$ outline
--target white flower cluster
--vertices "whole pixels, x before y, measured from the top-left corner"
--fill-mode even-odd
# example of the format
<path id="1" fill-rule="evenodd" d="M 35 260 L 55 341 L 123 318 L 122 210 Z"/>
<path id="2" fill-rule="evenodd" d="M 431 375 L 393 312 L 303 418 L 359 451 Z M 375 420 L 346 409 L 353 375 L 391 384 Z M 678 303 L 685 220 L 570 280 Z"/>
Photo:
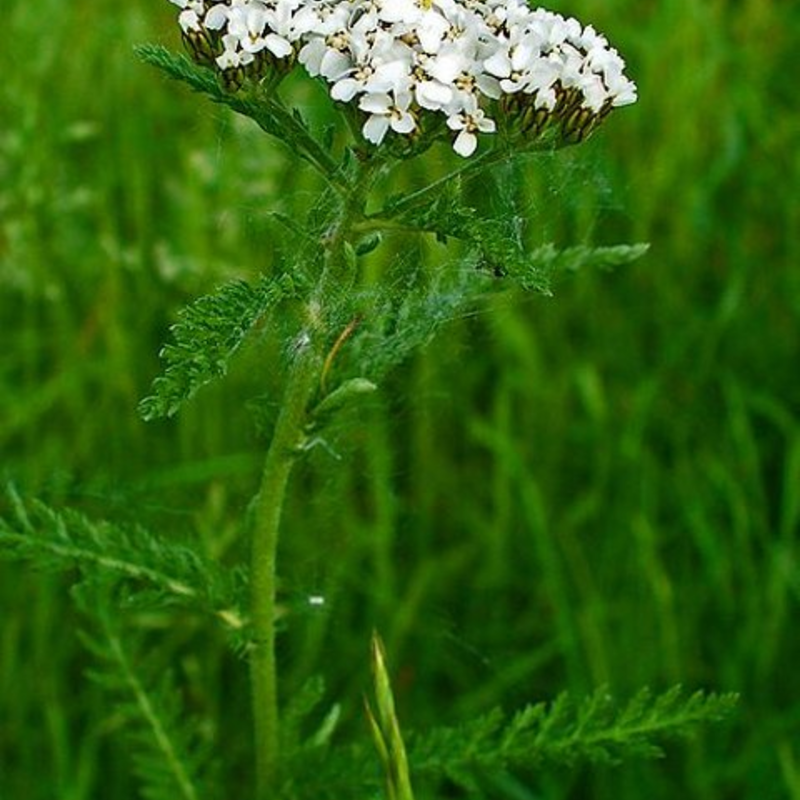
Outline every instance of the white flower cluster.
<path id="1" fill-rule="evenodd" d="M 566 140 L 579 141 L 593 129 L 611 108 L 636 102 L 636 85 L 625 76 L 623 59 L 594 28 L 543 9 L 532 10 L 524 0 L 170 0 L 182 9 L 179 20 L 185 39 L 199 60 L 217 66 L 224 74 L 261 76 L 269 66 L 291 66 L 296 58 L 311 75 L 327 80 L 333 100 L 355 104 L 363 115 L 363 136 L 378 145 L 390 130 L 409 137 L 421 134 L 439 114 L 453 134 L 453 148 L 463 156 L 470 156 L 477 147 L 477 132 L 493 133 L 498 125 L 489 115 L 503 114 L 505 129 L 538 136 L 548 123 L 558 123 Z"/>

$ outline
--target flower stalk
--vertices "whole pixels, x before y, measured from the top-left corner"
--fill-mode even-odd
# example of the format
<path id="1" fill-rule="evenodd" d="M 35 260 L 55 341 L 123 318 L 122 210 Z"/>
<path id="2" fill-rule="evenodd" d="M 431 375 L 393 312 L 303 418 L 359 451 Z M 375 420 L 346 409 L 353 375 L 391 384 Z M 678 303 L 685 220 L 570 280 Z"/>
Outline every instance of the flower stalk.
<path id="1" fill-rule="evenodd" d="M 255 755 L 256 799 L 263 800 L 272 796 L 280 777 L 280 722 L 276 657 L 276 624 L 277 554 L 282 513 L 290 475 L 297 458 L 304 452 L 310 418 L 311 402 L 321 385 L 326 363 L 325 350 L 327 340 L 326 311 L 333 299 L 352 284 L 354 277 L 349 239 L 363 217 L 364 201 L 381 162 L 374 160 L 361 164 L 360 172 L 342 203 L 338 217 L 322 242 L 324 265 L 315 291 L 307 306 L 305 326 L 296 339 L 295 356 L 289 371 L 281 408 L 265 459 L 259 491 L 255 501 L 251 546 L 251 614 L 253 633 L 250 668 Z"/>
<path id="2" fill-rule="evenodd" d="M 314 341 L 309 338 L 298 345 L 298 351 L 285 391 L 282 407 L 265 461 L 259 493 L 256 501 L 251 546 L 251 614 L 253 630 L 253 645 L 250 657 L 250 667 L 256 771 L 257 799 L 265 800 L 276 783 L 279 770 L 279 714 L 275 640 L 277 553 L 281 515 L 290 472 L 302 447 L 308 406 L 319 375 L 321 363 Z"/>

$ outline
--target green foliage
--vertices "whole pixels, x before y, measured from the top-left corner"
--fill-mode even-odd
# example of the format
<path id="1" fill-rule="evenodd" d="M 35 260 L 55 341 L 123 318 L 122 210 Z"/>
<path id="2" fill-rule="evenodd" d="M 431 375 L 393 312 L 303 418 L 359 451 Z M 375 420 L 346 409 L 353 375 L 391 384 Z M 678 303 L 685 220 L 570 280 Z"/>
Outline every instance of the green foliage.
<path id="1" fill-rule="evenodd" d="M 517 288 L 547 293 L 554 274 L 586 268 L 606 268 L 629 263 L 641 257 L 648 249 L 648 245 L 622 245 L 606 247 L 577 246 L 560 249 L 548 244 L 527 252 L 497 233 L 475 239 L 476 249 L 468 252 L 455 263 L 430 275 L 420 275 L 409 269 L 390 289 L 352 309 L 360 321 L 342 359 L 351 363 L 350 372 L 367 376 L 369 380 L 378 380 L 429 344 L 445 327 L 480 311 L 482 305 L 490 296 Z M 473 220 L 474 230 L 492 229 L 492 225 Z M 491 270 L 487 261 L 489 251 L 493 258 Z"/>
<path id="2" fill-rule="evenodd" d="M 340 707 L 336 705 L 332 706 L 315 732 L 306 731 L 308 720 L 320 707 L 324 699 L 325 685 L 323 679 L 318 676 L 307 681 L 295 695 L 290 698 L 283 714 L 281 727 L 282 751 L 287 758 L 293 758 L 307 748 L 312 748 L 326 745 L 335 727 Z"/>
<path id="3" fill-rule="evenodd" d="M 506 202 L 501 214 L 493 218 L 485 218 L 476 209 L 464 204 L 461 180 L 449 180 L 417 193 L 388 203 L 384 212 L 389 220 L 417 231 L 434 233 L 439 239 L 446 240 L 451 237 L 468 243 L 477 256 L 479 267 L 500 278 L 507 278 L 524 290 L 550 294 L 553 277 L 557 274 L 591 268 L 609 268 L 631 263 L 642 257 L 649 248 L 649 244 L 619 245 L 600 247 L 583 245 L 561 248 L 549 243 L 530 249 L 523 240 L 514 208 Z M 494 165 L 487 157 L 483 163 L 468 170 L 475 174 Z"/>
<path id="4" fill-rule="evenodd" d="M 463 265 L 452 265 L 428 278 L 411 274 L 404 275 L 404 282 L 370 300 L 359 311 L 364 317 L 341 359 L 352 364 L 350 370 L 376 382 L 409 358 L 411 354 L 427 346 L 444 327 L 469 313 L 492 286 L 492 280 L 478 270 L 469 257 Z"/>
<path id="5" fill-rule="evenodd" d="M 25 504 L 13 489 L 7 491 L 14 515 L 7 519 L 0 517 L 0 557 L 29 561 L 38 568 L 56 571 L 78 571 L 82 578 L 111 580 L 125 584 L 127 603 L 144 603 L 148 605 L 176 605 L 212 614 L 229 629 L 236 632 L 245 625 L 241 605 L 243 583 L 239 575 L 201 557 L 193 547 L 164 540 L 139 527 L 129 529 L 104 521 L 96 522 L 73 510 L 58 511 L 38 501 Z"/>
<path id="6" fill-rule="evenodd" d="M 214 71 L 198 65 L 182 54 L 175 54 L 160 46 L 146 44 L 135 47 L 135 52 L 144 61 L 158 68 L 174 79 L 185 83 L 195 91 L 206 94 L 213 100 L 227 105 L 236 101 L 236 96 L 226 92 L 218 80 Z"/>
<path id="7" fill-rule="evenodd" d="M 738 703 L 737 694 L 687 693 L 677 686 L 657 696 L 645 688 L 622 704 L 601 688 L 579 702 L 565 692 L 549 703 L 534 703 L 510 715 L 498 709 L 453 726 L 409 733 L 407 746 L 403 744 L 386 671 L 375 673 L 376 714 L 368 704 L 366 715 L 384 770 L 383 781 L 368 747 L 360 742 L 347 745 L 335 742 L 321 746 L 315 737 L 308 737 L 304 746 L 289 750 L 289 779 L 281 796 L 289 800 L 351 796 L 374 796 L 382 782 L 387 786 L 386 797 L 442 798 L 445 785 L 460 787 L 470 797 L 514 796 L 491 791 L 506 775 L 532 787 L 540 781 L 542 774 L 556 766 L 573 768 L 582 763 L 617 765 L 624 760 L 662 758 L 666 742 L 693 737 L 701 726 L 727 719 Z M 322 686 L 315 681 L 294 700 L 289 709 L 290 729 L 294 731 L 322 696 Z M 411 795 L 411 780 L 416 787 Z"/>
<path id="8" fill-rule="evenodd" d="M 285 275 L 277 279 L 262 276 L 254 286 L 242 281 L 234 281 L 222 287 L 212 294 L 200 298 L 180 312 L 178 322 L 170 329 L 175 342 L 165 345 L 159 353 L 165 364 L 165 373 L 154 381 L 151 395 L 140 403 L 140 413 L 145 420 L 171 416 L 203 386 L 226 373 L 229 361 L 255 325 L 265 313 L 296 293 L 296 281 Z"/>
<path id="9" fill-rule="evenodd" d="M 211 800 L 222 795 L 207 779 L 213 767 L 211 742 L 203 734 L 209 726 L 196 715 L 189 715 L 171 673 L 158 670 L 157 664 L 142 655 L 148 651 L 143 642 L 121 626 L 119 610 L 120 600 L 109 583 L 83 585 L 74 592 L 81 610 L 92 619 L 97 630 L 83 635 L 83 641 L 99 665 L 90 674 L 113 701 L 115 725 L 121 725 L 126 735 L 130 756 L 142 787 L 142 796 L 150 800 Z"/>
<path id="10" fill-rule="evenodd" d="M 643 243 L 629 245 L 597 246 L 579 245 L 560 249 L 551 244 L 545 244 L 529 252 L 515 251 L 501 244 L 494 252 L 487 251 L 487 258 L 491 258 L 494 264 L 500 264 L 506 275 L 523 289 L 546 291 L 551 277 L 558 274 L 592 268 L 609 268 L 626 265 L 642 257 L 649 250 L 649 244 Z"/>
<path id="11" fill-rule="evenodd" d="M 297 154 L 329 178 L 335 177 L 339 168 L 323 144 L 314 138 L 299 113 L 288 111 L 275 94 L 262 92 L 252 97 L 243 92 L 233 93 L 226 90 L 212 70 L 197 65 L 185 56 L 172 53 L 165 48 L 153 45 L 141 45 L 136 48 L 137 54 L 146 62 L 158 68 L 174 79 L 185 83 L 195 91 L 205 94 L 209 99 L 251 119 L 264 131 L 282 141 Z"/>
<path id="12" fill-rule="evenodd" d="M 720 721 L 730 715 L 738 700 L 738 695 L 696 692 L 688 696 L 678 686 L 660 695 L 654 695 L 646 688 L 620 707 L 605 689 L 599 689 L 578 704 L 566 693 L 560 694 L 553 702 L 530 705 L 510 716 L 497 709 L 460 726 L 436 729 L 417 736 L 411 741 L 410 758 L 414 774 L 435 779 L 445 778 L 471 791 L 478 791 L 483 777 L 504 772 L 529 772 L 545 763 L 573 766 L 579 761 L 616 764 L 627 758 L 657 758 L 663 756 L 662 744 L 665 740 L 692 735 L 700 724 Z"/>
<path id="13" fill-rule="evenodd" d="M 313 431 L 324 428 L 339 412 L 350 406 L 364 396 L 375 392 L 378 387 L 369 380 L 362 378 L 352 378 L 345 381 L 330 392 L 311 410 L 307 427 L 309 431 Z"/>
<path id="14" fill-rule="evenodd" d="M 375 710 L 367 702 L 367 714 L 374 742 L 382 762 L 386 778 L 386 793 L 389 800 L 414 800 L 405 745 L 395 707 L 394 695 L 386 664 L 384 646 L 377 634 L 373 634 L 372 645 L 372 667 L 374 688 Z"/>
<path id="15" fill-rule="evenodd" d="M 517 222 L 512 213 L 492 219 L 482 218 L 474 208 L 464 205 L 459 183 L 452 181 L 440 187 L 441 191 L 431 201 L 426 198 L 431 192 L 420 193 L 426 199 L 407 208 L 401 201 L 402 213 L 396 214 L 399 222 L 421 231 L 429 231 L 444 239 L 451 237 L 468 242 L 478 255 L 480 267 L 499 277 L 507 277 L 522 289 L 550 295 L 553 275 L 589 268 L 608 268 L 628 264 L 642 257 L 649 248 L 648 244 L 621 245 L 601 247 L 582 245 L 559 249 L 553 244 L 542 245 L 532 250 L 528 249 L 516 228 Z M 388 210 L 390 218 L 396 213 L 389 204 Z"/>

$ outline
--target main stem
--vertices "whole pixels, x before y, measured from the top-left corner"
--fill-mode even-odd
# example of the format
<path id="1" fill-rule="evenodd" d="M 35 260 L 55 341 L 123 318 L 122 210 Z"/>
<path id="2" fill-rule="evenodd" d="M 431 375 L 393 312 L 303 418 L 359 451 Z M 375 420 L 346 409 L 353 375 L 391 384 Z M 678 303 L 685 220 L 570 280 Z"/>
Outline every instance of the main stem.
<path id="1" fill-rule="evenodd" d="M 276 783 L 279 761 L 279 724 L 275 643 L 276 579 L 276 558 L 281 514 L 290 472 L 302 444 L 308 404 L 320 372 L 321 360 L 312 341 L 304 341 L 290 372 L 281 410 L 265 461 L 260 490 L 256 501 L 251 549 L 251 613 L 254 636 L 250 662 L 255 747 L 257 800 L 266 800 Z"/>
<path id="2" fill-rule="evenodd" d="M 365 164 L 343 203 L 338 218 L 324 239 L 324 264 L 318 285 L 308 305 L 306 325 L 297 342 L 294 361 L 290 369 L 281 409 L 265 461 L 259 493 L 255 503 L 251 550 L 251 613 L 253 632 L 253 646 L 250 658 L 256 769 L 256 800 L 268 800 L 276 789 L 280 763 L 279 707 L 277 686 L 275 613 L 276 609 L 276 563 L 281 515 L 291 469 L 304 444 L 309 405 L 323 369 L 326 320 L 324 316 L 331 298 L 348 287 L 353 279 L 347 258 L 347 242 L 356 223 L 363 218 L 364 200 L 378 165 Z"/>

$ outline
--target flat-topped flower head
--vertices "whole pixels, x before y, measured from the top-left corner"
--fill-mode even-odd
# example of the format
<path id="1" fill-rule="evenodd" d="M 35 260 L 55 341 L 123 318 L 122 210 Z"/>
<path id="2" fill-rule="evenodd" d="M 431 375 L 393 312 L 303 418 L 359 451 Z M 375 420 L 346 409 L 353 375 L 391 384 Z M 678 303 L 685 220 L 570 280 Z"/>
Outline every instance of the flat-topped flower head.
<path id="1" fill-rule="evenodd" d="M 348 105 L 362 117 L 362 134 L 368 142 L 379 146 L 387 136 L 421 138 L 448 136 L 455 151 L 466 158 L 477 150 L 479 135 L 502 135 L 508 141 L 526 146 L 549 132 L 548 140 L 560 145 L 581 141 L 595 129 L 611 110 L 637 101 L 636 86 L 625 74 L 624 60 L 594 28 L 541 8 L 532 9 L 522 0 L 170 0 L 180 8 L 179 21 L 185 41 L 197 61 L 220 71 L 228 87 L 235 91 L 247 80 L 258 81 L 271 74 L 283 75 L 296 61 L 311 75 L 326 82 L 332 100 Z"/>

